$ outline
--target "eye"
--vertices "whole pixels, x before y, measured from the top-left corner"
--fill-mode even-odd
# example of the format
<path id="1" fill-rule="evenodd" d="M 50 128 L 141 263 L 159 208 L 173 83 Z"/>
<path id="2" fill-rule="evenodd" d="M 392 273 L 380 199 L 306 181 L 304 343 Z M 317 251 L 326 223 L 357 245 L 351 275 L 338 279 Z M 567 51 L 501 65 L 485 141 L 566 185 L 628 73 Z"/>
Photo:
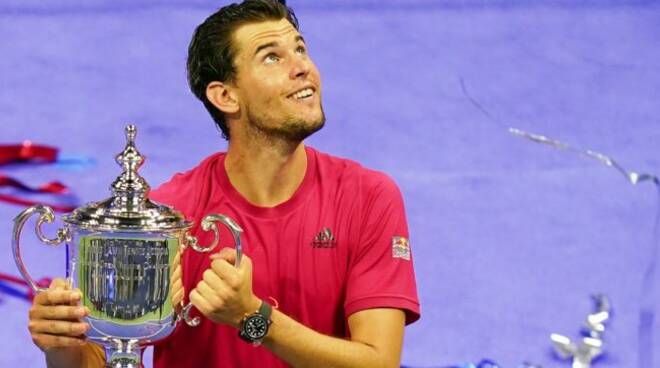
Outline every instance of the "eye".
<path id="1" fill-rule="evenodd" d="M 297 53 L 303 55 L 301 54 L 306 54 L 306 50 L 307 51 L 305 47 L 303 46 L 298 46 L 296 49 L 296 51 Z"/>
<path id="2" fill-rule="evenodd" d="M 276 54 L 272 53 L 268 53 L 264 58 L 264 62 L 267 63 L 273 63 L 279 61 L 279 57 Z"/>

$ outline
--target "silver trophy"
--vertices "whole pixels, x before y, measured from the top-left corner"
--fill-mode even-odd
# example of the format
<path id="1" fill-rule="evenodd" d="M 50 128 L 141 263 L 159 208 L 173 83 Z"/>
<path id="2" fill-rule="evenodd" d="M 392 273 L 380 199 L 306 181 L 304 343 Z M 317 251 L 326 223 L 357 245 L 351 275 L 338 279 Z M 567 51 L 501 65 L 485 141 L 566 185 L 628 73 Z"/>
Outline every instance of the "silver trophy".
<path id="1" fill-rule="evenodd" d="M 38 239 L 48 245 L 66 244 L 66 278 L 72 288 L 79 288 L 82 292 L 82 304 L 92 312 L 84 319 L 91 327 L 87 334 L 88 339 L 103 346 L 105 350 L 107 368 L 137 368 L 141 366 L 141 349 L 170 335 L 180 319 L 194 327 L 201 321 L 188 315 L 192 304 L 184 305 L 172 302 L 171 277 L 180 255 L 188 246 L 198 252 L 209 252 L 218 246 L 219 236 L 217 221 L 227 226 L 233 236 L 237 253 L 235 267 L 239 265 L 241 257 L 240 227 L 227 216 L 216 214 L 206 216 L 200 225 L 204 231 L 213 231 L 215 237 L 211 245 L 203 246 L 189 232 L 193 224 L 172 208 L 147 199 L 149 185 L 137 172 L 145 159 L 135 147 L 136 127 L 128 124 L 126 130 L 127 145 L 115 160 L 124 170 L 111 186 L 112 198 L 88 204 L 63 217 L 64 227 L 58 230 L 55 239 L 48 239 L 41 230 L 43 222 L 51 223 L 54 219 L 53 209 L 42 205 L 35 205 L 21 212 L 14 220 L 12 248 L 16 264 L 23 277 L 36 293 L 46 290 L 37 286 L 25 267 L 20 254 L 20 234 L 27 220 L 35 213 L 39 215 L 35 228 Z"/>

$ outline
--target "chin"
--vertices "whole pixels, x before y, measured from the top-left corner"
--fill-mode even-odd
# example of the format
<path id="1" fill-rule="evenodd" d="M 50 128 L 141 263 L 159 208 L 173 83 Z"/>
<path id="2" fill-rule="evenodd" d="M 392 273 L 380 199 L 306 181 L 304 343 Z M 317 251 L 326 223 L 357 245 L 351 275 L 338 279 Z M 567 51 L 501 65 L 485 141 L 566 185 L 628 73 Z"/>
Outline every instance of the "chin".
<path id="1" fill-rule="evenodd" d="M 322 111 L 318 114 L 314 114 L 317 116 L 307 116 L 303 118 L 292 119 L 285 125 L 286 127 L 282 131 L 290 141 L 301 141 L 323 128 L 325 121 L 325 117 Z"/>

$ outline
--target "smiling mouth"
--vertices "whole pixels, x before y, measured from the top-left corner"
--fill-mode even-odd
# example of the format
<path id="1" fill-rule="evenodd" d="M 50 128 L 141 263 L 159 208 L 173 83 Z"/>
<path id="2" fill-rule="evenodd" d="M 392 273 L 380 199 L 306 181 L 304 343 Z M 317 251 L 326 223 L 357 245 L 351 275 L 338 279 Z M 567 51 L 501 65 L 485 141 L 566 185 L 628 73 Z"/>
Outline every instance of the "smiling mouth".
<path id="1" fill-rule="evenodd" d="M 288 96 L 288 98 L 301 101 L 311 98 L 315 93 L 314 89 L 312 88 L 306 88 L 304 89 L 299 91 Z"/>

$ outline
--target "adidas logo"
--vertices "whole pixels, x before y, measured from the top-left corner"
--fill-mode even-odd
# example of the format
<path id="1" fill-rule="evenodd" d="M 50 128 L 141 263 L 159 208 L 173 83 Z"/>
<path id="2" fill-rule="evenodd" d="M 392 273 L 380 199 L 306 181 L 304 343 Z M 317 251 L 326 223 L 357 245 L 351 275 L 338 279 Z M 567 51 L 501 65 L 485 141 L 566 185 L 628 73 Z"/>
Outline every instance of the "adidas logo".
<path id="1" fill-rule="evenodd" d="M 315 237 L 312 243 L 311 242 L 312 247 L 317 248 L 334 248 L 336 244 L 336 241 L 330 229 L 325 226 Z"/>

